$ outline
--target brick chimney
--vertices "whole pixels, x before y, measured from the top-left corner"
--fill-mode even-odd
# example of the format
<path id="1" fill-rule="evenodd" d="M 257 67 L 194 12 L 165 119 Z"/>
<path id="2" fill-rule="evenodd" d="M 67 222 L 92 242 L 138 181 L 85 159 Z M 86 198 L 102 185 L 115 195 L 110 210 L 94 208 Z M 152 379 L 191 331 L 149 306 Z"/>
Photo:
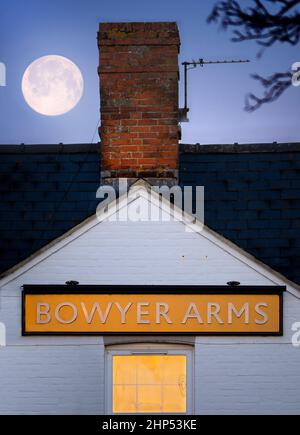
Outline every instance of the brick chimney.
<path id="1" fill-rule="evenodd" d="M 179 149 L 178 140 L 178 81 L 179 77 L 178 56 L 180 41 L 177 25 L 173 22 L 101 23 L 99 27 L 98 44 L 100 51 L 100 62 L 98 71 L 100 79 L 101 119 L 100 135 L 101 141 L 101 173 L 103 182 L 111 183 L 118 177 L 135 178 L 142 177 L 154 182 L 173 184 L 177 182 Z"/>

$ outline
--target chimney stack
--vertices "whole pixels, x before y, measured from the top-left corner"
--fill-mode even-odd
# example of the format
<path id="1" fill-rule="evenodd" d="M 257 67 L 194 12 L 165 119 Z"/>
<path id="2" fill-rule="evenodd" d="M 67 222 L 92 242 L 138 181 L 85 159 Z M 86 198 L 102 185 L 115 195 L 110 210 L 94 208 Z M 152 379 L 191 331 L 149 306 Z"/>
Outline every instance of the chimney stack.
<path id="1" fill-rule="evenodd" d="M 100 53 L 100 62 L 98 71 L 100 80 L 101 114 L 101 126 L 99 130 L 101 141 L 101 176 L 103 183 L 113 183 L 118 177 L 133 178 L 145 178 L 156 184 L 176 184 L 178 175 L 179 146 L 178 111 L 178 81 L 179 77 L 178 58 L 180 42 L 178 29 L 176 23 L 170 22 L 140 23 L 101 23 L 99 27 L 98 42 Z"/>

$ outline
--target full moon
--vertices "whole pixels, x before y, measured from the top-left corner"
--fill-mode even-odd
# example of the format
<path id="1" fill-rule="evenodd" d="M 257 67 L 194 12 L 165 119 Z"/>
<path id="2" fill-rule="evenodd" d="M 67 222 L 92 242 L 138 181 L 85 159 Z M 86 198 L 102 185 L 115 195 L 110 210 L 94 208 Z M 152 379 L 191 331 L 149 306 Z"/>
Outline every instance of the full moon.
<path id="1" fill-rule="evenodd" d="M 57 116 L 68 112 L 75 107 L 81 98 L 83 93 L 83 77 L 78 67 L 70 59 L 57 55 L 47 55 L 37 59 L 28 66 L 23 75 L 22 82 L 22 92 L 25 100 L 32 109 L 41 114 L 48 116 Z"/>

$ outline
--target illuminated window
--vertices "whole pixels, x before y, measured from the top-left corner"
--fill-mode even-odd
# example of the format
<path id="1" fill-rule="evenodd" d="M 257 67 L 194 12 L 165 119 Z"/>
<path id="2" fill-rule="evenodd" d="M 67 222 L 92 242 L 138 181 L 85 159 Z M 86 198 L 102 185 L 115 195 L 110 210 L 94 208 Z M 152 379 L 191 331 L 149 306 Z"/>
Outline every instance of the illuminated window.
<path id="1" fill-rule="evenodd" d="M 161 353 L 153 351 L 149 352 L 120 351 L 109 352 L 109 377 L 110 389 L 109 399 L 111 403 L 109 413 L 188 413 L 190 406 L 190 391 L 187 392 L 187 388 L 190 389 L 191 368 L 190 359 L 190 353 L 185 351 L 177 352 L 175 350 Z"/>

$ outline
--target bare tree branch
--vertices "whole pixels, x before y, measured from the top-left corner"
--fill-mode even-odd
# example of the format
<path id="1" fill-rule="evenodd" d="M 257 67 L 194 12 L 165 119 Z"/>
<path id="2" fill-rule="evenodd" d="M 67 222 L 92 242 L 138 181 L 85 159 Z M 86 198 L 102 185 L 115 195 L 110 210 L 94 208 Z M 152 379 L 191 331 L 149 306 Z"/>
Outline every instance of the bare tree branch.
<path id="1" fill-rule="evenodd" d="M 298 44 L 300 40 L 300 12 L 295 8 L 300 4 L 300 0 L 252 0 L 254 5 L 243 8 L 237 0 L 223 0 L 217 2 L 207 20 L 208 23 L 215 22 L 220 22 L 222 28 L 226 30 L 231 27 L 233 34 L 232 41 L 237 42 L 248 41 L 253 40 L 262 47 L 257 56 L 260 57 L 264 49 L 269 47 L 276 43 L 286 43 L 292 45 Z M 268 102 L 272 102 L 278 99 L 292 83 L 291 78 L 293 73 L 288 72 L 284 73 L 276 73 L 267 78 L 264 78 L 256 74 L 251 76 L 260 82 L 265 89 L 263 97 L 258 97 L 251 93 L 246 96 L 245 110 L 249 112 L 256 110 L 264 104 Z"/>
<path id="2" fill-rule="evenodd" d="M 265 89 L 264 95 L 260 98 L 251 93 L 246 96 L 245 107 L 245 111 L 252 112 L 256 110 L 264 104 L 272 102 L 278 99 L 291 84 L 292 72 L 287 72 L 285 73 L 276 73 L 267 78 L 262 77 L 257 74 L 251 75 L 254 79 L 259 81 Z"/>
<path id="3" fill-rule="evenodd" d="M 281 7 L 275 14 L 270 12 L 262 0 L 253 0 L 254 5 L 243 10 L 237 0 L 225 0 L 217 2 L 207 20 L 209 23 L 220 21 L 221 25 L 224 29 L 233 28 L 233 34 L 232 41 L 239 42 L 249 40 L 254 40 L 260 45 L 267 47 L 271 46 L 276 42 L 283 42 L 295 45 L 300 41 L 300 14 L 298 10 L 290 11 L 300 4 L 300 0 L 264 0 L 275 5 L 280 3 Z M 236 30 L 237 26 L 240 29 Z"/>

